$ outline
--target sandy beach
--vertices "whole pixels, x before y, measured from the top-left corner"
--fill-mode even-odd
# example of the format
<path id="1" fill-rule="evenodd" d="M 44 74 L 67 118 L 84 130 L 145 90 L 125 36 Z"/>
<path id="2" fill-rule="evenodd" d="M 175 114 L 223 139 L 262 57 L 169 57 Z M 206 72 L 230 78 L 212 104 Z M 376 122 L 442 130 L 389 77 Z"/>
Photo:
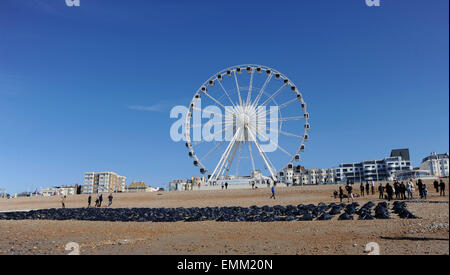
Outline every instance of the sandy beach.
<path id="1" fill-rule="evenodd" d="M 404 220 L 395 215 L 390 220 L 348 221 L 340 221 L 335 218 L 329 221 L 302 221 L 262 223 L 258 222 L 217 222 L 211 221 L 166 223 L 136 222 L 62 221 L 36 220 L 0 220 L 0 254 L 69 254 L 65 249 L 66 243 L 75 242 L 79 244 L 81 254 L 251 254 L 368 254 L 364 251 L 367 243 L 374 242 L 379 244 L 381 254 L 449 254 L 449 196 L 441 197 L 432 188 L 431 182 L 426 182 L 430 193 L 427 201 L 419 200 L 416 189 L 415 200 L 408 202 L 408 209 L 421 219 Z M 267 187 L 257 189 L 142 193 L 114 194 L 113 207 L 119 208 L 138 207 L 156 208 L 221 206 L 284 205 L 312 204 L 338 202 L 331 196 L 337 185 L 316 186 L 277 187 L 277 200 L 269 200 L 270 191 Z M 33 198 L 0 199 L 0 212 L 36 209 L 60 208 L 60 197 L 31 197 Z M 66 203 L 67 208 L 87 207 L 87 195 L 68 196 Z M 377 194 L 355 199 L 362 205 L 369 200 L 376 203 L 380 201 Z M 359 194 L 359 185 L 355 185 L 355 191 Z"/>

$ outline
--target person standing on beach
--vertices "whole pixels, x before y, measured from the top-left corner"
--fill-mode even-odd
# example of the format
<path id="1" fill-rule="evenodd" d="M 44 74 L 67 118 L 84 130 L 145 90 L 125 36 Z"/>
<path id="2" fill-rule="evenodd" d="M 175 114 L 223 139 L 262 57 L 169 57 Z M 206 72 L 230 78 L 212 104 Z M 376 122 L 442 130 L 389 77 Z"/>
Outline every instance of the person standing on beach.
<path id="1" fill-rule="evenodd" d="M 384 191 L 385 189 L 381 183 L 378 188 L 379 194 L 379 199 L 383 199 L 384 197 Z"/>
<path id="2" fill-rule="evenodd" d="M 61 198 L 62 208 L 65 208 L 65 202 L 66 196 L 65 195 Z"/>
<path id="3" fill-rule="evenodd" d="M 423 184 L 421 179 L 419 179 L 417 183 L 419 193 L 421 200 L 423 197 Z"/>
<path id="4" fill-rule="evenodd" d="M 367 197 L 370 193 L 370 185 L 368 181 L 366 183 L 366 191 Z"/>
<path id="5" fill-rule="evenodd" d="M 109 196 L 108 195 L 109 204 L 108 202 L 108 206 L 109 208 L 112 204 L 113 197 L 111 192 Z"/>
<path id="6" fill-rule="evenodd" d="M 224 188 L 224 183 L 222 181 L 221 185 L 222 191 Z"/>
<path id="7" fill-rule="evenodd" d="M 342 186 L 340 186 L 339 189 L 339 195 L 340 201 L 342 204 L 343 195 L 344 197 L 344 192 L 342 188 Z"/>
<path id="8" fill-rule="evenodd" d="M 272 186 L 271 190 L 272 194 L 270 198 L 271 199 L 272 197 L 275 201 L 275 186 Z"/>
<path id="9" fill-rule="evenodd" d="M 227 191 L 228 183 L 228 182 L 225 182 L 225 188 Z"/>
<path id="10" fill-rule="evenodd" d="M 375 183 L 372 179 L 371 184 L 371 189 L 372 195 L 375 195 Z"/>
<path id="11" fill-rule="evenodd" d="M 353 196 L 352 192 L 353 188 L 349 183 L 346 187 L 346 189 L 348 193 L 348 202 L 350 202 L 350 198 L 353 204 Z"/>
<path id="12" fill-rule="evenodd" d="M 428 190 L 425 184 L 423 184 L 423 189 L 422 187 L 423 191 L 423 197 L 426 201 L 428 194 Z"/>
<path id="13" fill-rule="evenodd" d="M 440 196 L 445 196 L 445 184 L 441 179 L 439 184 L 440 190 Z"/>
<path id="14" fill-rule="evenodd" d="M 97 207 L 101 207 L 102 201 L 103 201 L 103 197 L 102 194 L 100 194 L 99 199 L 99 206 Z"/>
<path id="15" fill-rule="evenodd" d="M 436 193 L 439 193 L 439 183 L 436 179 L 433 183 L 434 187 L 436 191 Z"/>
<path id="16" fill-rule="evenodd" d="M 89 195 L 88 200 L 88 209 L 91 205 L 91 201 L 92 199 L 91 195 Z"/>
<path id="17" fill-rule="evenodd" d="M 406 188 L 408 195 L 408 199 L 413 199 L 413 192 L 412 187 L 413 189 L 412 183 L 409 181 L 406 186 Z"/>
<path id="18" fill-rule="evenodd" d="M 385 189 L 387 194 L 388 200 L 389 202 L 393 197 L 393 195 L 394 191 L 392 187 L 389 183 L 387 183 Z"/>
<path id="19" fill-rule="evenodd" d="M 362 182 L 361 181 L 360 188 L 361 197 L 364 197 L 364 186 Z"/>

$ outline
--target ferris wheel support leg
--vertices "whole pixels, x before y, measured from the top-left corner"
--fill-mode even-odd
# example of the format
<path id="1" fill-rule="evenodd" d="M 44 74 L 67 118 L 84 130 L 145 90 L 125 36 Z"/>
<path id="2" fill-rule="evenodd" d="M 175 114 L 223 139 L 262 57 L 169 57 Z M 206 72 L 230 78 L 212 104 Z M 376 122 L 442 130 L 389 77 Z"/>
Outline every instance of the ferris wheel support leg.
<path id="1" fill-rule="evenodd" d="M 260 147 L 259 143 L 258 142 L 251 131 L 249 131 L 249 134 L 252 138 L 255 143 L 256 146 L 260 154 L 269 170 L 269 171 L 271 174 L 272 178 L 274 181 L 278 180 L 276 173 L 275 174 L 271 165 L 270 165 L 268 160 L 264 153 Z"/>
<path id="2" fill-rule="evenodd" d="M 231 158 L 228 158 L 227 163 L 224 167 L 223 171 L 219 171 L 218 175 L 223 175 L 227 176 L 232 163 L 234 160 L 235 155 L 237 150 L 239 146 L 239 142 L 236 142 L 233 147 L 231 155 Z"/>
<path id="3" fill-rule="evenodd" d="M 211 176 L 209 181 L 217 180 L 218 174 L 222 168 L 224 164 L 226 159 L 227 159 L 230 152 L 239 134 L 241 129 L 239 128 L 238 130 L 231 141 L 221 158 L 214 171 Z M 219 168 L 220 166 L 220 170 Z"/>

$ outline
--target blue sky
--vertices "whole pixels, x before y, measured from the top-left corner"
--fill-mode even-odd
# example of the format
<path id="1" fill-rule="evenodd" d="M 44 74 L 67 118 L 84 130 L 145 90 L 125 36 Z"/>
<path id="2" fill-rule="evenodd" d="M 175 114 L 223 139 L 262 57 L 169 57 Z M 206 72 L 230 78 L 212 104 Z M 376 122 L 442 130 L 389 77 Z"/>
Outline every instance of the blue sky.
<path id="1" fill-rule="evenodd" d="M 84 172 L 109 170 L 127 176 L 127 182 L 141 179 L 154 186 L 165 186 L 172 179 L 198 174 L 187 154 L 183 143 L 174 143 L 170 138 L 169 129 L 174 120 L 169 118 L 169 110 L 176 105 L 188 105 L 196 89 L 211 75 L 228 66 L 250 63 L 267 65 L 287 74 L 301 89 L 311 115 L 311 139 L 301 165 L 308 167 L 332 168 L 340 163 L 387 157 L 392 148 L 410 148 L 413 164 L 418 167 L 421 159 L 431 152 L 447 152 L 449 147 L 449 9 L 447 0 L 381 0 L 381 7 L 367 7 L 364 0 L 240 1 L 167 1 L 81 0 L 81 7 L 67 7 L 64 0 L 5 0 L 0 7 L 0 185 L 12 193 L 47 186 L 82 183 Z M 147 108 L 129 108 L 142 105 Z"/>

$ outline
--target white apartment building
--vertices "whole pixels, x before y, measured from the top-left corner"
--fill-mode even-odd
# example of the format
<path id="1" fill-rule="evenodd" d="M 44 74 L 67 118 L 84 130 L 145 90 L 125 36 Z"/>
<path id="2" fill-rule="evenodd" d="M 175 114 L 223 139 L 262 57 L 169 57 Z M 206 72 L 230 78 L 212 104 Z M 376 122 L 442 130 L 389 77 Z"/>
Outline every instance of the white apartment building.
<path id="1" fill-rule="evenodd" d="M 394 174 L 400 171 L 407 171 L 412 170 L 411 160 L 404 160 L 399 156 L 395 157 L 390 157 L 380 160 L 369 160 L 356 163 L 345 163 L 338 165 L 340 166 L 334 169 L 335 179 L 336 182 L 344 182 L 349 181 L 353 182 L 370 181 L 376 181 L 393 180 Z"/>
<path id="2" fill-rule="evenodd" d="M 70 186 L 62 186 L 60 187 L 56 187 L 42 188 L 41 190 L 41 194 L 44 196 L 62 196 L 75 195 L 76 193 L 76 187 Z"/>
<path id="3" fill-rule="evenodd" d="M 281 172 L 279 174 L 281 181 L 290 184 L 297 185 L 320 184 L 330 183 L 334 183 L 334 169 L 324 169 L 316 168 L 306 169 L 301 166 L 289 166 Z"/>
<path id="4" fill-rule="evenodd" d="M 126 177 L 117 174 L 109 171 L 110 172 L 86 172 L 84 179 L 84 184 L 82 188 L 82 193 L 86 194 L 99 193 L 125 192 L 126 188 Z"/>
<path id="5" fill-rule="evenodd" d="M 448 177 L 449 175 L 449 153 L 447 152 L 448 153 L 440 154 L 432 153 L 427 157 L 423 159 L 421 164 L 420 165 L 420 170 L 425 170 L 429 171 L 431 176 L 438 177 Z"/>

